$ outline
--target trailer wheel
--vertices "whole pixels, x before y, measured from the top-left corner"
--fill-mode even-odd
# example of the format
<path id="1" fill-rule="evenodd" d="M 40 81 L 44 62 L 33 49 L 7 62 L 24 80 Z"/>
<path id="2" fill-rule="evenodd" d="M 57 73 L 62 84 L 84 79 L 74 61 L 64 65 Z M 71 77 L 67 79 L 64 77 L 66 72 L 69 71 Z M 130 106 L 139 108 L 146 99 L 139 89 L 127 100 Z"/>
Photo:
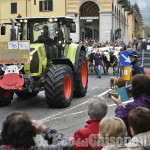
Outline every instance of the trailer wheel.
<path id="1" fill-rule="evenodd" d="M 86 55 L 84 51 L 82 49 L 80 52 L 78 65 L 77 68 L 77 72 L 75 72 L 75 81 L 74 79 L 75 85 L 74 96 L 77 97 L 82 97 L 86 95 L 87 91 L 88 79 L 88 75 L 87 62 Z"/>
<path id="2" fill-rule="evenodd" d="M 33 97 L 37 96 L 38 92 L 15 92 L 16 95 L 21 98 L 21 97 L 25 97 L 25 98 L 29 97 Z"/>
<path id="3" fill-rule="evenodd" d="M 11 100 L 13 99 L 13 94 L 15 94 L 11 91 L 2 89 L 1 87 L 0 89 L 0 107 L 9 106 L 7 105 L 11 104 Z"/>
<path id="4" fill-rule="evenodd" d="M 74 88 L 73 81 L 73 73 L 71 67 L 67 65 L 63 65 L 59 64 L 60 65 L 52 65 L 49 69 L 47 73 L 47 75 L 45 83 L 45 89 L 46 101 L 49 107 L 58 108 L 63 108 L 68 107 L 71 103 L 71 102 L 73 95 L 73 86 Z"/>

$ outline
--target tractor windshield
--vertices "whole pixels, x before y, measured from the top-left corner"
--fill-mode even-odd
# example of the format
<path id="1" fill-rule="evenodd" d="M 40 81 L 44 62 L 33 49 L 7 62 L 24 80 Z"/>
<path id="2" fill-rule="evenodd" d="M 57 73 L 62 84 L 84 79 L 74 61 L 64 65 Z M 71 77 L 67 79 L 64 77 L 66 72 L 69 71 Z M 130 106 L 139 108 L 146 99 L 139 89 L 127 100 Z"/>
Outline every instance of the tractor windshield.
<path id="1" fill-rule="evenodd" d="M 22 40 L 30 40 L 30 43 L 44 43 L 48 45 L 53 43 L 54 42 L 56 37 L 57 37 L 55 30 L 58 28 L 58 24 L 56 23 L 51 23 L 47 21 L 45 22 L 39 22 L 41 23 L 34 22 L 30 22 L 22 24 L 21 37 Z"/>

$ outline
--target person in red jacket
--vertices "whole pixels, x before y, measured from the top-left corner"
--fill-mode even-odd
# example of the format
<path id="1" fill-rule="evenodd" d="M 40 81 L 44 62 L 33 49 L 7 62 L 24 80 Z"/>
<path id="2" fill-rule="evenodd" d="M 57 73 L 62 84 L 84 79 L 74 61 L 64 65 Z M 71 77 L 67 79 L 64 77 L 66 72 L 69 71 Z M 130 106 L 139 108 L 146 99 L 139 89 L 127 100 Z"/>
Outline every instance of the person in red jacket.
<path id="1" fill-rule="evenodd" d="M 87 124 L 84 128 L 77 130 L 74 135 L 74 139 L 73 137 L 71 140 L 74 146 L 74 150 L 91 150 L 91 149 L 94 144 L 98 139 L 99 128 L 99 124 L 101 120 L 107 113 L 108 106 L 107 105 L 104 101 L 103 98 L 94 98 L 89 101 L 88 108 L 88 114 L 90 118 L 90 120 L 86 122 Z M 100 144 L 96 150 L 100 150 L 102 147 Z"/>

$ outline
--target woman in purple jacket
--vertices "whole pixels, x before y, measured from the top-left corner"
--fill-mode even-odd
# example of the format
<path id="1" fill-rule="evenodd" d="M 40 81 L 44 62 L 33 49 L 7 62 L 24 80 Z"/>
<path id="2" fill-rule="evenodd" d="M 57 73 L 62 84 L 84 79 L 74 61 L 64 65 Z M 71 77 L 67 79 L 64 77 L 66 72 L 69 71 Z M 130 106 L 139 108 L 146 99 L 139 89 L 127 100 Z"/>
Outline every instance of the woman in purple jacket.
<path id="1" fill-rule="evenodd" d="M 115 111 L 116 115 L 116 117 L 118 117 L 122 119 L 125 123 L 127 128 L 128 136 L 132 137 L 131 136 L 131 135 L 128 122 L 128 116 L 131 110 L 137 107 L 142 106 L 140 107 L 145 107 L 150 109 L 150 78 L 148 76 L 141 74 L 137 74 L 139 75 L 135 75 L 132 80 L 132 95 L 134 99 L 134 101 L 129 103 L 124 107 L 123 108 L 121 100 L 120 95 L 118 99 L 117 99 L 113 96 L 112 95 L 112 99 L 117 105 L 118 106 Z"/>

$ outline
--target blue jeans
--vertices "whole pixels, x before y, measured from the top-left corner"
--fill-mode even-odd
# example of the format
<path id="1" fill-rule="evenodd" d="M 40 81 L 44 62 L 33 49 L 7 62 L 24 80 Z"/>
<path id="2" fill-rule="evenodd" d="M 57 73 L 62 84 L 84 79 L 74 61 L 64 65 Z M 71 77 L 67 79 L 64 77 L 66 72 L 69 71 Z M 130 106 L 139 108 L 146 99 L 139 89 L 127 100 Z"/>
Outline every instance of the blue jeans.
<path id="1" fill-rule="evenodd" d="M 124 66 L 120 65 L 120 78 L 122 76 L 123 72 L 123 67 Z"/>
<path id="2" fill-rule="evenodd" d="M 101 65 L 95 66 L 96 68 L 96 72 L 97 76 L 101 76 Z"/>

